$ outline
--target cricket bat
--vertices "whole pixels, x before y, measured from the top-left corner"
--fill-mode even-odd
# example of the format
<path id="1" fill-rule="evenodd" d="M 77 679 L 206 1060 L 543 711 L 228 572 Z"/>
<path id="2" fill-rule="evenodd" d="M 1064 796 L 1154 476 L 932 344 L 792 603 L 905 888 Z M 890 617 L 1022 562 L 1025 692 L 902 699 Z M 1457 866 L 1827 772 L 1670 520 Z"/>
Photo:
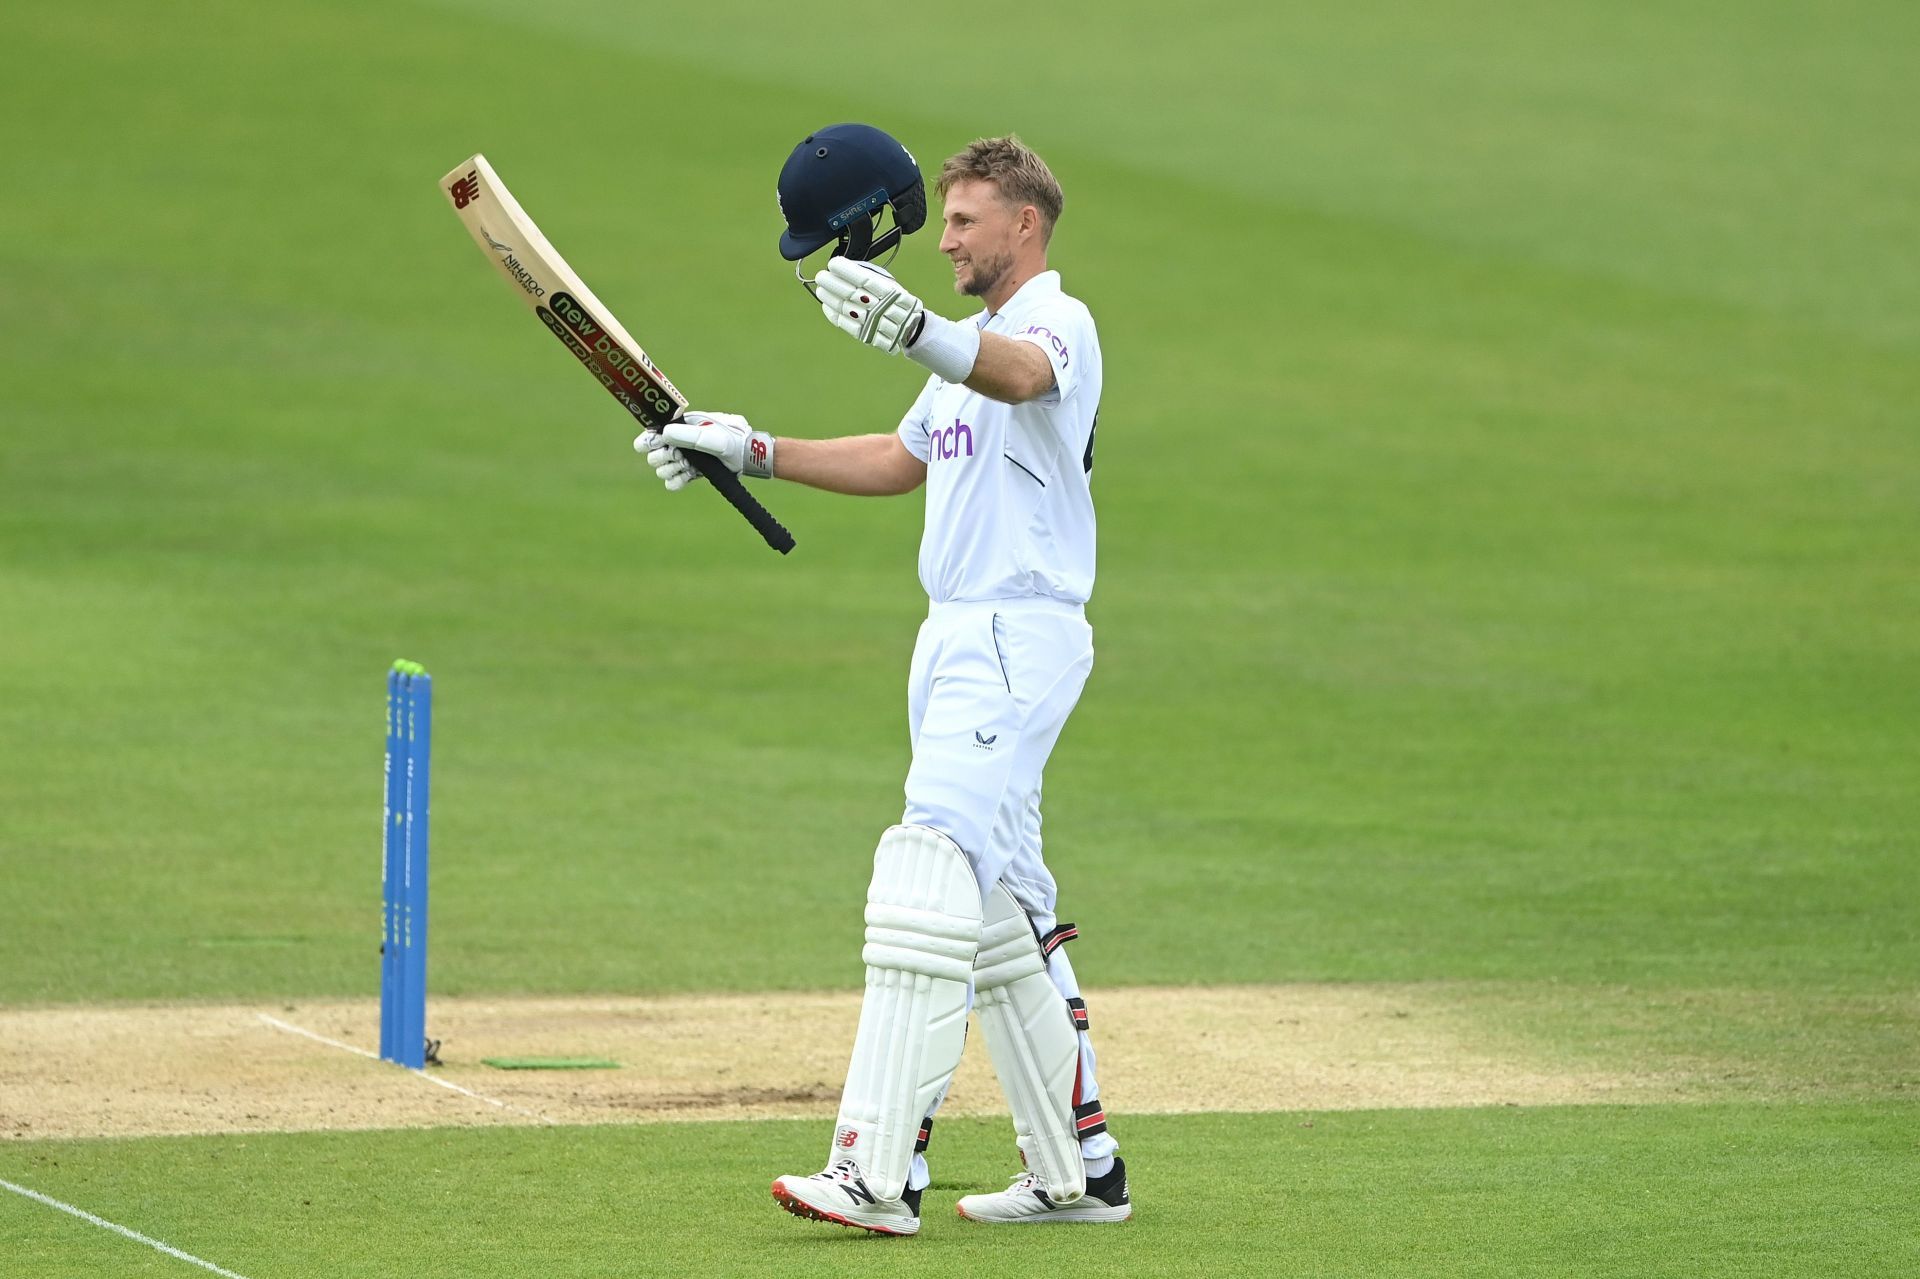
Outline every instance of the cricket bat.
<path id="1" fill-rule="evenodd" d="M 630 415 L 644 426 L 658 431 L 681 416 L 688 401 L 572 270 L 528 216 L 482 154 L 475 154 L 441 178 L 441 189 L 478 246 L 542 322 Z M 685 458 L 733 504 L 772 547 L 785 555 L 795 545 L 793 537 L 745 488 L 739 476 L 713 455 L 687 448 Z"/>

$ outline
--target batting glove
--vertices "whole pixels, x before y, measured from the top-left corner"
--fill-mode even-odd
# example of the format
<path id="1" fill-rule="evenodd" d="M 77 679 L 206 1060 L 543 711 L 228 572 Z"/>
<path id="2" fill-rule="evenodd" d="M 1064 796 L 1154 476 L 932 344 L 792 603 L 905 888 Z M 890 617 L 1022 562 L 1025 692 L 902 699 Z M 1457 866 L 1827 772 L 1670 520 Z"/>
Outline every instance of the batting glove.
<path id="1" fill-rule="evenodd" d="M 949 383 L 961 383 L 970 375 L 978 358 L 979 330 L 974 325 L 949 321 L 926 310 L 923 303 L 878 266 L 836 256 L 813 278 L 824 316 L 838 328 L 861 341 L 891 354 L 905 354 Z"/>
<path id="2" fill-rule="evenodd" d="M 700 478 L 699 472 L 687 461 L 683 450 L 691 449 L 717 456 L 728 469 L 750 478 L 767 478 L 773 474 L 774 438 L 766 432 L 754 430 L 743 416 L 687 409 L 681 420 L 669 424 L 664 431 L 647 430 L 635 439 L 634 448 L 644 456 L 670 492 L 677 491 Z"/>

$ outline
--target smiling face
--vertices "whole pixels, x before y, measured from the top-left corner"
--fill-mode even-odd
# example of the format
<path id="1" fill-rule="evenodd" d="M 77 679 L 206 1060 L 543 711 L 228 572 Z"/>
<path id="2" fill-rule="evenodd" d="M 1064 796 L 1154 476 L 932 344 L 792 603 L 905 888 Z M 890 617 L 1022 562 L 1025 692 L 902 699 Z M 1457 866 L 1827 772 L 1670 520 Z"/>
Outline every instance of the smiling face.
<path id="1" fill-rule="evenodd" d="M 954 185 L 944 193 L 944 231 L 939 248 L 954 263 L 956 293 L 984 298 L 992 310 L 1013 291 L 1005 286 L 1025 279 L 1014 280 L 1016 267 L 1039 248 L 1038 215 L 1031 206 L 1015 206 L 1003 198 L 995 182 L 970 179 Z"/>

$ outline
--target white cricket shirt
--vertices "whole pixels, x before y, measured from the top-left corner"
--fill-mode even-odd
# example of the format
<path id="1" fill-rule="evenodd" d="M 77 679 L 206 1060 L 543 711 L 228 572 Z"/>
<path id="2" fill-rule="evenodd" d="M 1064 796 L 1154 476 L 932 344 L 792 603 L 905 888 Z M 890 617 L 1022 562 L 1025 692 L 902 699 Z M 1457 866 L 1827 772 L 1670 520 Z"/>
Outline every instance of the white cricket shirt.
<path id="1" fill-rule="evenodd" d="M 1090 490 L 1094 437 L 1102 390 L 1102 360 L 1094 322 L 1085 304 L 1061 291 L 1059 272 L 1046 271 L 1025 283 L 998 313 L 979 312 L 972 321 L 983 331 L 1030 343 L 1047 355 L 1054 368 L 1055 388 L 1036 400 L 1012 406 L 931 375 L 897 431 L 910 453 L 927 463 L 925 524 L 919 559 L 920 578 L 932 603 L 1040 596 L 1084 603 L 1090 598 L 1095 572 L 1095 516 Z"/>

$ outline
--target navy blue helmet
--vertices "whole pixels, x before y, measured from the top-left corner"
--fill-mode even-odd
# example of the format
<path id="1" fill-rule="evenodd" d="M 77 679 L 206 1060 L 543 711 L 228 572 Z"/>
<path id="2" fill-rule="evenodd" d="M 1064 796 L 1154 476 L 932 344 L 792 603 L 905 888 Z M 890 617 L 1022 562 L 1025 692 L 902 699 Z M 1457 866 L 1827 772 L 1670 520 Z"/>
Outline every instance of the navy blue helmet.
<path id="1" fill-rule="evenodd" d="M 868 261 L 898 244 L 901 236 L 918 230 L 927 221 L 924 183 L 915 159 L 899 141 L 880 129 L 858 123 L 842 123 L 815 130 L 793 149 L 780 174 L 776 195 L 788 229 L 779 237 L 779 249 L 785 259 L 796 262 L 837 239 L 839 256 Z M 881 210 L 892 207 L 894 226 L 876 237 Z"/>

